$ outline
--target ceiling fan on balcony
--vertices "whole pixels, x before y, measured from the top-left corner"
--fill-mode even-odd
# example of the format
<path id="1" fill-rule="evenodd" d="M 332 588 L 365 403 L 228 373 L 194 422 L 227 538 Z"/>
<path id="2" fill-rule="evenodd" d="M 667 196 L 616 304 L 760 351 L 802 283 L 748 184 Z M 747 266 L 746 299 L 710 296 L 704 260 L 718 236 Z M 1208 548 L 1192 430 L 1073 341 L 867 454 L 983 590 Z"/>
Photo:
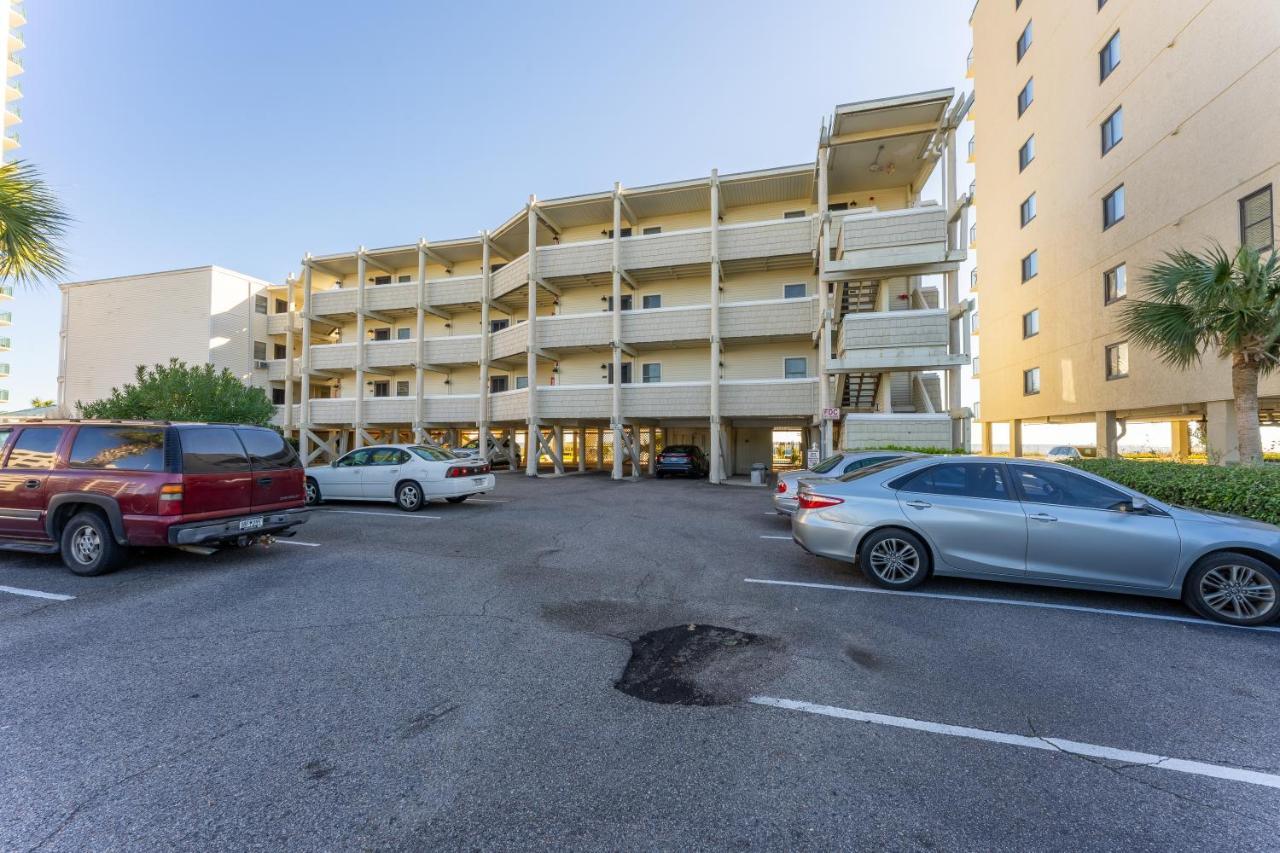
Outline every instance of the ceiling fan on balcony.
<path id="1" fill-rule="evenodd" d="M 879 145 L 875 158 L 868 167 L 868 171 L 872 173 L 878 173 L 882 171 L 888 175 L 892 175 L 896 170 L 896 166 L 892 161 L 882 165 L 880 162 L 880 158 L 883 153 L 885 148 L 884 144 Z"/>

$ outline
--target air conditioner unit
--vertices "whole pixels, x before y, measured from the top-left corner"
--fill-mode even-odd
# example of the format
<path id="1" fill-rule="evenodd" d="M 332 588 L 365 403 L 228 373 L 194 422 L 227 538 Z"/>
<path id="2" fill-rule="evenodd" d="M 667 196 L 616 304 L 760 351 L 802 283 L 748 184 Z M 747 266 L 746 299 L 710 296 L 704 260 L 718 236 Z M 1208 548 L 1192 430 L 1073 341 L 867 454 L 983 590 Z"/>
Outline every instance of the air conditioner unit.
<path id="1" fill-rule="evenodd" d="M 254 360 L 254 369 L 268 369 L 269 365 L 268 361 L 264 360 Z"/>

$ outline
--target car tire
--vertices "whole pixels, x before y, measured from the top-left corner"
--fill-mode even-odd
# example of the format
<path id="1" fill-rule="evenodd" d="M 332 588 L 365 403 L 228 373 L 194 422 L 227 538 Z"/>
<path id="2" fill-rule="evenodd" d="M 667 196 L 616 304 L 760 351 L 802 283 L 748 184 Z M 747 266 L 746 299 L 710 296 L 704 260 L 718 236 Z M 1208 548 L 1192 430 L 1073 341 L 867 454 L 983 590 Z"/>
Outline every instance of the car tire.
<path id="1" fill-rule="evenodd" d="M 124 550 L 116 541 L 109 524 L 100 512 L 84 511 L 73 516 L 63 528 L 60 537 L 61 558 L 69 570 L 78 576 L 98 576 L 118 568 L 124 555 Z"/>
<path id="2" fill-rule="evenodd" d="M 315 506 L 323 502 L 323 498 L 320 491 L 318 484 L 314 478 L 306 477 L 304 484 L 305 506 Z"/>
<path id="3" fill-rule="evenodd" d="M 914 533 L 897 528 L 874 531 L 864 539 L 859 549 L 857 561 L 862 574 L 873 584 L 882 588 L 902 590 L 918 586 L 928 578 L 931 570 L 931 561 L 927 547 Z"/>
<path id="4" fill-rule="evenodd" d="M 460 496 L 452 496 L 446 498 L 447 502 L 455 504 L 461 503 L 465 501 L 470 495 L 462 495 Z"/>
<path id="5" fill-rule="evenodd" d="M 395 494 L 396 505 L 402 510 L 408 512 L 416 512 L 424 505 L 424 498 L 421 486 L 415 481 L 404 481 L 397 486 Z"/>
<path id="6" fill-rule="evenodd" d="M 1184 585 L 1184 603 L 1200 615 L 1211 620 L 1239 626 L 1260 626 L 1275 621 L 1280 615 L 1280 573 L 1265 563 L 1255 558 L 1235 552 L 1223 552 L 1204 557 L 1193 566 Z"/>
<path id="7" fill-rule="evenodd" d="M 658 479 L 663 479 L 665 476 L 665 472 L 661 471 L 657 471 L 654 476 Z"/>

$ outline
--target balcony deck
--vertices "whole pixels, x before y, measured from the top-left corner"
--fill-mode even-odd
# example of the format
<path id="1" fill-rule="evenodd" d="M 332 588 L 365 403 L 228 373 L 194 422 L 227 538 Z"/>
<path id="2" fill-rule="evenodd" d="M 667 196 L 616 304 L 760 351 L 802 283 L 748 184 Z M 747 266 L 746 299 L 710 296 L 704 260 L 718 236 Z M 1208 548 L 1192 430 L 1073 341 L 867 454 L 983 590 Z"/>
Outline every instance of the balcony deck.
<path id="1" fill-rule="evenodd" d="M 947 413 L 926 414 L 922 413 L 904 413 L 878 414 L 849 414 L 845 416 L 842 434 L 842 449 L 855 450 L 888 446 L 905 446 L 936 449 L 950 449 L 954 448 L 955 420 Z"/>
<path id="2" fill-rule="evenodd" d="M 847 313 L 842 321 L 836 354 L 832 358 L 830 369 L 837 372 L 896 371 L 938 368 L 968 363 L 969 355 L 950 352 L 950 317 L 947 309 L 917 309 L 882 312 Z"/>
<path id="3" fill-rule="evenodd" d="M 829 277 L 855 273 L 869 275 L 883 271 L 908 269 L 935 270 L 953 267 L 963 261 L 967 254 L 963 249 L 953 250 L 948 246 L 948 212 L 940 205 L 925 205 L 919 207 L 887 211 L 881 211 L 871 208 L 844 215 L 835 227 L 837 257 L 828 263 Z"/>

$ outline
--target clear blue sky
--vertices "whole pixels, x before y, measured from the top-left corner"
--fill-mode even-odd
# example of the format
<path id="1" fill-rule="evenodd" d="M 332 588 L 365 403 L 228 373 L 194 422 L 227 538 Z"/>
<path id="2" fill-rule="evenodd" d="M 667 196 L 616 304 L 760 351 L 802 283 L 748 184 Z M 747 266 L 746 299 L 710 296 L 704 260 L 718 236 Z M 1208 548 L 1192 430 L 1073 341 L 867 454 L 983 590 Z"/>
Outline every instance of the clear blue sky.
<path id="1" fill-rule="evenodd" d="M 533 194 L 550 197 L 696 176 L 803 162 L 812 159 L 820 120 L 836 103 L 950 86 L 963 89 L 971 0 L 654 2 L 642 4 L 274 0 L 195 2 L 164 0 L 28 0 L 21 156 L 38 164 L 77 222 L 69 233 L 71 281 L 214 263 L 271 280 L 283 280 L 306 251 L 320 253 L 468 235 L 500 223 Z M 59 294 L 53 287 L 20 294 L 13 304 L 12 407 L 55 393 Z"/>

